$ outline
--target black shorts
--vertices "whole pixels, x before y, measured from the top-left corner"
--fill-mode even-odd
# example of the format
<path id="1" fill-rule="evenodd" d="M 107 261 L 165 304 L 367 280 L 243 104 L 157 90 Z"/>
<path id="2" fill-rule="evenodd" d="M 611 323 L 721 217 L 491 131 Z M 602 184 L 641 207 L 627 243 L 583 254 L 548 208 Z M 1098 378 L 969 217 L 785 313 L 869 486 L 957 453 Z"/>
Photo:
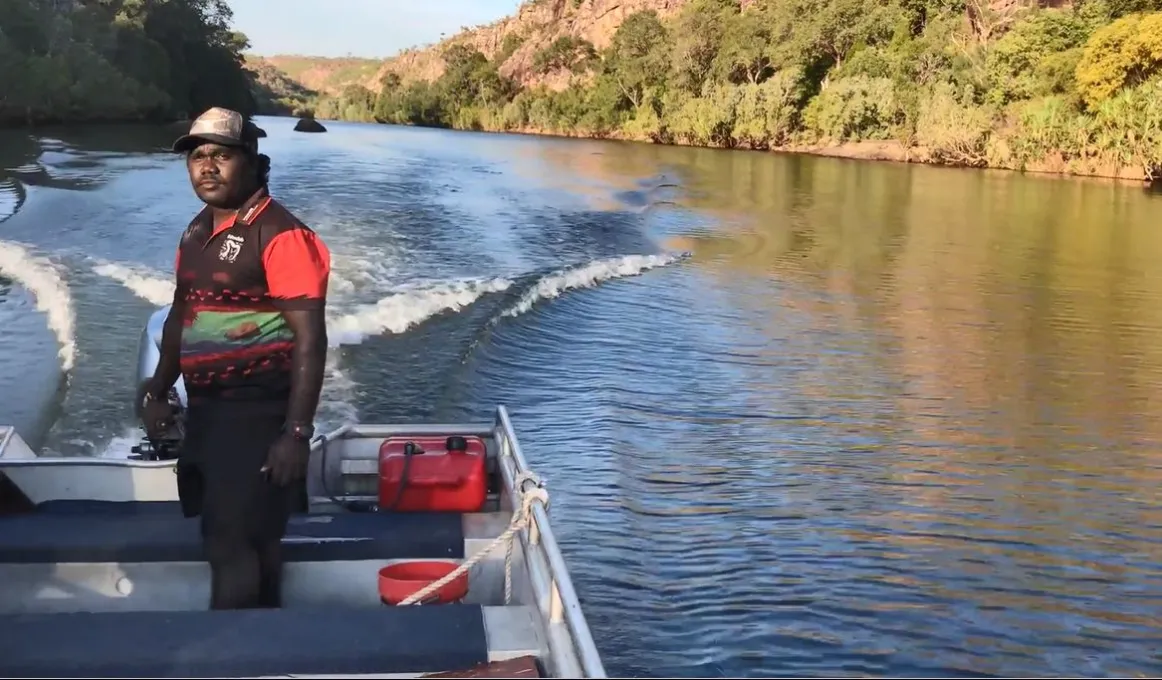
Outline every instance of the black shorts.
<path id="1" fill-rule="evenodd" d="M 305 510 L 305 482 L 282 487 L 272 484 L 261 470 L 265 464 L 270 447 L 281 435 L 285 417 L 281 410 L 264 405 L 249 405 L 244 402 L 220 402 L 193 407 L 187 413 L 185 437 L 178 462 L 179 494 L 187 516 L 201 515 L 202 536 L 251 542 L 280 539 L 284 535 L 290 514 L 297 510 Z"/>

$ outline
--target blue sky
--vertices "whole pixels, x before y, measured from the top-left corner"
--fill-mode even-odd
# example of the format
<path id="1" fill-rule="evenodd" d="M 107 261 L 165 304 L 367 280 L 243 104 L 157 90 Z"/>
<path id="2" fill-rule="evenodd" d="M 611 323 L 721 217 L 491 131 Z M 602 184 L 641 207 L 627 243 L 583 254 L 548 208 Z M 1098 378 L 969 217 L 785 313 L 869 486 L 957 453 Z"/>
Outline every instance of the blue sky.
<path id="1" fill-rule="evenodd" d="M 259 55 L 292 54 L 331 56 L 388 57 L 407 47 L 438 41 L 442 32 L 452 36 L 462 27 L 486 23 L 515 12 L 521 0 L 227 0 L 234 13 L 234 27 L 248 35 L 252 45 L 251 51 Z"/>

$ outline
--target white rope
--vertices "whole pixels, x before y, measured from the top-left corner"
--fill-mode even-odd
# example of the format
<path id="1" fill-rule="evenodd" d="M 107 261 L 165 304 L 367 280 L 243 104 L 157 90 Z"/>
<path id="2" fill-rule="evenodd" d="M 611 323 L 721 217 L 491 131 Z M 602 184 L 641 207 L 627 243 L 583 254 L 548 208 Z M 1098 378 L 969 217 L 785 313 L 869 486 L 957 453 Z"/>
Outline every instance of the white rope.
<path id="1" fill-rule="evenodd" d="M 512 591 L 511 568 L 514 538 L 517 532 L 531 525 L 533 503 L 538 501 L 547 508 L 549 500 L 548 494 L 538 476 L 531 472 L 520 472 L 513 485 L 519 500 L 508 527 L 484 549 L 479 551 L 447 575 L 417 591 L 400 602 L 399 606 L 421 604 L 431 595 L 469 570 L 502 544 L 507 544 L 505 562 L 505 605 L 510 604 Z M 525 490 L 525 482 L 532 482 L 533 488 Z"/>

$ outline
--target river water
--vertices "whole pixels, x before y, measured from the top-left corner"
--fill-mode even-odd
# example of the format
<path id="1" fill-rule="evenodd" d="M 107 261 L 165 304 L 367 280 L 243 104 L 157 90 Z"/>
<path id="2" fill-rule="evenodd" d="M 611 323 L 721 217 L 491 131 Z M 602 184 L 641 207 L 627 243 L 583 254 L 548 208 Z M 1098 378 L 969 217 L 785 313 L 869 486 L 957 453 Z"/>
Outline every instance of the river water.
<path id="1" fill-rule="evenodd" d="M 1162 340 L 1162 199 L 1136 186 L 830 159 L 334 123 L 326 135 L 296 135 L 290 119 L 264 119 L 275 194 L 326 239 L 334 254 L 330 325 L 333 343 L 321 420 L 488 418 L 495 403 L 508 405 L 530 461 L 550 485 L 555 526 L 610 674 L 647 676 L 1056 675 L 1133 676 L 1162 674 Z M 179 159 L 160 152 L 170 133 L 129 126 L 52 130 L 37 139 L 6 131 L 0 141 L 0 300 L 0 417 L 56 454 L 124 456 L 136 436 L 129 403 L 137 336 L 150 311 L 169 298 L 174 247 L 197 205 Z"/>

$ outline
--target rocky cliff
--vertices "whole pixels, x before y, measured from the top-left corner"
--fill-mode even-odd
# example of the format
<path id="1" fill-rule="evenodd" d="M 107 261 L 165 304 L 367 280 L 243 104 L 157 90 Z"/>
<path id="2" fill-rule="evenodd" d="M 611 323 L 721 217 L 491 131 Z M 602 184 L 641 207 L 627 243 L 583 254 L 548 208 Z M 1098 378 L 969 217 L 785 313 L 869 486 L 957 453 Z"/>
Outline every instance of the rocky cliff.
<path id="1" fill-rule="evenodd" d="M 436 80 L 444 71 L 444 61 L 440 55 L 449 45 L 460 44 L 478 50 L 490 59 L 505 57 L 499 72 L 526 86 L 544 84 L 553 89 L 563 89 L 569 83 L 570 73 L 558 71 L 542 77 L 533 71 L 534 56 L 562 35 L 589 41 L 599 50 L 608 46 L 616 30 L 627 16 L 642 10 L 654 10 L 662 17 L 673 14 L 685 4 L 686 0 L 531 0 L 521 6 L 516 15 L 460 33 L 432 46 L 407 50 L 385 61 L 377 74 L 363 84 L 377 92 L 381 78 L 389 72 L 397 73 L 404 83 L 419 80 Z"/>
<path id="2" fill-rule="evenodd" d="M 381 60 L 349 57 L 334 58 L 288 55 L 265 56 L 245 55 L 248 68 L 255 71 L 266 68 L 277 70 L 303 87 L 314 92 L 331 95 L 338 94 L 345 85 L 353 83 L 368 85 L 378 82 L 375 76 L 382 64 Z"/>

